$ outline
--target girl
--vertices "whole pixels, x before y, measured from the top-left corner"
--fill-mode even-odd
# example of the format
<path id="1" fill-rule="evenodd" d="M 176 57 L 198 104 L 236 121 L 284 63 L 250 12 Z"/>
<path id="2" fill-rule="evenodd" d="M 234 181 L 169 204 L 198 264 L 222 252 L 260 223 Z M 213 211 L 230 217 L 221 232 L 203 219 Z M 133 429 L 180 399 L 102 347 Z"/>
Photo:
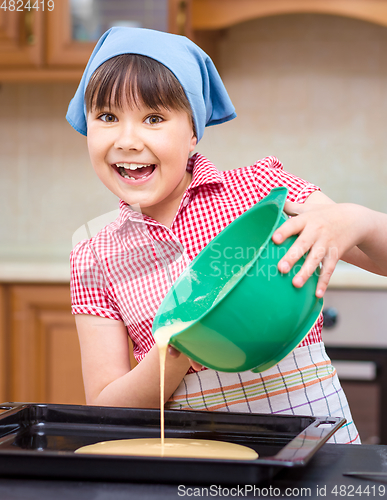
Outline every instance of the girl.
<path id="1" fill-rule="evenodd" d="M 341 258 L 375 272 L 386 274 L 385 241 L 373 237 L 386 221 L 383 216 L 352 205 L 336 206 L 313 185 L 284 171 L 280 162 L 274 157 L 265 158 L 252 166 L 221 172 L 199 153 L 191 155 L 206 126 L 222 123 L 235 117 L 235 111 L 212 61 L 202 50 L 185 37 L 137 28 L 112 28 L 101 38 L 91 56 L 77 91 L 69 107 L 67 119 L 76 130 L 86 135 L 92 164 L 101 181 L 120 199 L 120 216 L 91 239 L 80 242 L 72 251 L 72 304 L 80 341 L 87 404 L 159 408 L 159 362 L 151 331 L 153 319 L 164 296 L 185 267 L 224 227 L 264 197 L 274 186 L 287 186 L 289 192 L 287 210 L 300 215 L 286 222 L 272 237 L 277 244 L 292 234 L 301 234 L 279 264 L 280 272 L 287 272 L 303 253 L 310 250 L 304 266 L 294 279 L 294 286 L 301 286 L 321 262 L 323 267 L 316 294 L 322 297 L 337 260 Z M 345 416 L 348 424 L 333 436 L 335 442 L 352 443 L 360 440 L 335 371 L 326 355 L 321 338 L 322 320 L 321 316 L 303 342 L 277 366 L 263 373 L 221 373 L 205 369 L 195 373 L 186 357 L 172 352 L 167 358 L 165 388 L 167 407 L 213 410 Z M 131 370 L 127 335 L 132 341 L 138 365 Z"/>

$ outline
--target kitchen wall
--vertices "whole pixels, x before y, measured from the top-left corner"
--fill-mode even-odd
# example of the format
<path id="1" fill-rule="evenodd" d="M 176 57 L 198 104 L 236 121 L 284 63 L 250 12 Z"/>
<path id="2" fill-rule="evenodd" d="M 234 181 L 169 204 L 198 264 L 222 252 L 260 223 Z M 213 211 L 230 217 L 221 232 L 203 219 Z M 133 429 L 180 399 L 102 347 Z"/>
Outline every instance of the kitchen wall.
<path id="1" fill-rule="evenodd" d="M 100 182 L 89 163 L 86 139 L 71 128 L 65 119 L 67 106 L 76 89 L 76 84 L 4 84 L 0 91 L 0 135 L 1 141 L 0 172 L 0 258 L 4 260 L 27 260 L 61 261 L 68 260 L 73 232 L 87 221 L 105 212 L 117 208 L 116 198 Z"/>
<path id="2" fill-rule="evenodd" d="M 221 73 L 239 117 L 230 123 L 209 129 L 199 148 L 224 169 L 249 164 L 266 155 L 276 155 L 284 164 L 286 169 L 319 185 L 325 193 L 337 201 L 348 201 L 362 203 L 378 210 L 387 211 L 387 28 L 347 18 L 321 15 L 289 15 L 254 20 L 240 24 L 225 32 L 220 47 Z"/>
<path id="3" fill-rule="evenodd" d="M 237 110 L 238 118 L 229 123 L 209 128 L 197 149 L 215 162 L 220 169 L 228 169 L 249 164 L 266 155 L 274 155 L 280 158 L 286 169 L 319 185 L 323 191 L 337 201 L 357 202 L 387 213 L 387 28 L 351 19 L 319 15 L 289 15 L 249 21 L 224 31 L 219 46 L 220 71 Z M 117 207 L 116 199 L 98 180 L 89 163 L 85 138 L 73 131 L 64 118 L 68 103 L 76 88 L 75 84 L 7 84 L 0 88 L 0 261 L 39 261 L 66 262 L 71 248 L 71 237 L 75 230 L 89 220 Z"/>

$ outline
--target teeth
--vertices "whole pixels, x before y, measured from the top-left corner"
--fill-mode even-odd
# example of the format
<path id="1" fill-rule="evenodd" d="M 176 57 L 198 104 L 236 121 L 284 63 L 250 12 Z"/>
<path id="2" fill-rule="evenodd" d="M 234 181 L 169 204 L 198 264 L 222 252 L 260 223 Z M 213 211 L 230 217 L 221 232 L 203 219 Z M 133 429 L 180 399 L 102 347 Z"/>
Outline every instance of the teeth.
<path id="1" fill-rule="evenodd" d="M 136 179 L 130 176 L 124 172 L 120 174 L 122 175 L 121 176 L 128 179 L 133 180 L 134 180 Z"/>
<path id="2" fill-rule="evenodd" d="M 117 167 L 120 167 L 125 169 L 134 170 L 152 165 L 150 164 L 144 164 L 126 163 L 116 163 Z"/>

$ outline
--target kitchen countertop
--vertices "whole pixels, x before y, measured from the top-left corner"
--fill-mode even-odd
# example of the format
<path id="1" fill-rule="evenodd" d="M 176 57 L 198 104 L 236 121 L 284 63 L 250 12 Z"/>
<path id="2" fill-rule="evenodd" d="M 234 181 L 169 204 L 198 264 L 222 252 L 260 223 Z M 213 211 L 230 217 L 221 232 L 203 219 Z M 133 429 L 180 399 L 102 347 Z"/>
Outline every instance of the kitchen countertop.
<path id="1" fill-rule="evenodd" d="M 329 284 L 329 288 L 349 288 L 372 289 L 387 289 L 387 277 L 374 274 L 344 262 L 340 261 L 337 265 Z"/>
<path id="2" fill-rule="evenodd" d="M 33 262 L 17 261 L 13 262 L 0 260 L 0 283 L 55 283 L 69 283 L 70 279 L 70 262 Z"/>
<path id="3" fill-rule="evenodd" d="M 387 497 L 387 480 L 368 480 L 343 476 L 343 473 L 352 471 L 387 472 L 387 446 L 365 445 L 343 445 L 325 444 L 316 454 L 306 467 L 282 469 L 270 482 L 254 485 L 262 490 L 262 498 L 319 498 L 336 499 L 342 497 L 369 498 L 380 498 Z M 230 491 L 233 486 L 209 485 L 183 485 L 161 484 L 121 483 L 113 482 L 25 479 L 19 478 L 0 478 L 0 498 L 10 500 L 65 500 L 72 498 L 79 500 L 126 500 L 132 498 L 138 500 L 160 500 L 187 497 L 205 498 L 212 497 L 244 497 L 255 498 L 260 496 L 253 490 L 246 494 L 245 485 L 240 485 L 240 495 L 236 490 Z M 212 494 L 208 490 L 212 486 Z M 247 487 L 255 488 L 253 484 Z"/>
<path id="4" fill-rule="evenodd" d="M 20 282 L 27 283 L 69 283 L 70 277 L 70 266 L 69 262 L 23 262 L 8 262 L 0 260 L 0 283 L 16 283 Z M 343 262 L 339 262 L 331 279 L 329 286 L 330 289 L 339 288 L 380 289 L 387 289 L 387 277 L 376 275 L 363 270 Z"/>

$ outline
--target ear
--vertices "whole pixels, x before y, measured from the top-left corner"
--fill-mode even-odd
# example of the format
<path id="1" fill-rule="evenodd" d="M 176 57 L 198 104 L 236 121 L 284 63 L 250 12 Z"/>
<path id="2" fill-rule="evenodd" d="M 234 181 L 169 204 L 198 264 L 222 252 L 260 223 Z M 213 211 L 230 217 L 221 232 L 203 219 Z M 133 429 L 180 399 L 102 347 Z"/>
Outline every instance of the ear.
<path id="1" fill-rule="evenodd" d="M 197 138 L 193 133 L 190 143 L 190 147 L 189 151 L 192 152 L 195 148 L 197 144 Z"/>

